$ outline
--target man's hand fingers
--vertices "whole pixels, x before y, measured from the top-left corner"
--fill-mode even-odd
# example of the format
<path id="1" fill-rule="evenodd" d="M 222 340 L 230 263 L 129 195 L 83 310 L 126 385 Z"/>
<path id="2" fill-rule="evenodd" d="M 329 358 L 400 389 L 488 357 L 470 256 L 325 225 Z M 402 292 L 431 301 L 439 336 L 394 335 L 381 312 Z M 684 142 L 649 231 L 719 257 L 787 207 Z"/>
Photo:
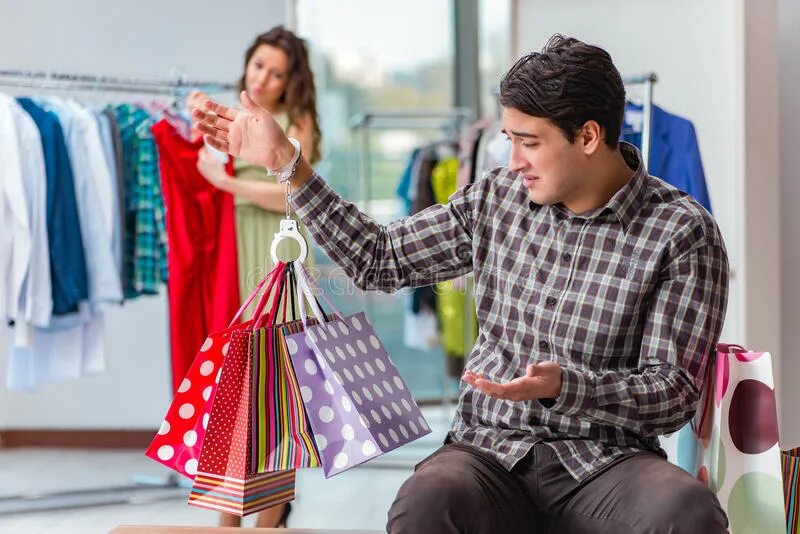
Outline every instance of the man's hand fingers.
<path id="1" fill-rule="evenodd" d="M 229 143 L 218 140 L 210 135 L 204 135 L 204 141 L 209 145 L 216 149 L 221 151 L 225 153 L 229 153 Z"/>
<path id="2" fill-rule="evenodd" d="M 208 112 L 214 113 L 220 117 L 232 122 L 238 114 L 239 110 L 224 105 L 211 100 L 205 100 L 203 103 L 202 110 Z"/>
<path id="3" fill-rule="evenodd" d="M 240 101 L 244 108 L 255 115 L 257 115 L 260 111 L 264 110 L 257 104 L 252 99 L 246 91 L 242 91 L 240 95 Z"/>
<path id="4" fill-rule="evenodd" d="M 227 131 L 230 127 L 231 121 L 224 117 L 215 113 L 196 108 L 192 113 L 192 118 L 200 125 L 205 125 L 219 130 L 223 130 Z"/>
<path id="5" fill-rule="evenodd" d="M 217 141 L 226 143 L 229 142 L 229 136 L 227 131 L 223 130 L 217 129 L 203 122 L 201 122 L 196 124 L 195 128 L 200 131 L 200 132 L 217 140 Z"/>
<path id="6" fill-rule="evenodd" d="M 500 384 L 481 378 L 476 381 L 475 386 L 491 396 L 498 398 L 505 399 L 509 399 L 508 394 L 506 390 L 507 385 Z"/>

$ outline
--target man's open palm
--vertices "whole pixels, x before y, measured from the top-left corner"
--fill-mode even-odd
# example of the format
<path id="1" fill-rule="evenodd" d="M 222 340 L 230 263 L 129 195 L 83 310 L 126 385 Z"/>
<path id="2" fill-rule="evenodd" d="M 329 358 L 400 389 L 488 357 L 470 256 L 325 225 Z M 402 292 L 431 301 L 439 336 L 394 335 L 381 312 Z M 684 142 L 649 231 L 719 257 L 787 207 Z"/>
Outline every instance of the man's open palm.
<path id="1" fill-rule="evenodd" d="M 525 375 L 514 379 L 506 383 L 499 383 L 488 380 L 483 375 L 466 370 L 462 378 L 467 382 L 493 397 L 507 400 L 522 401 L 545 398 L 555 398 L 560 395 L 562 383 L 560 364 L 550 361 L 528 365 Z"/>
<path id="2" fill-rule="evenodd" d="M 192 115 L 197 122 L 197 128 L 204 134 L 207 143 L 217 149 L 254 164 L 263 166 L 269 169 L 276 169 L 287 163 L 284 156 L 288 144 L 289 160 L 293 149 L 284 132 L 271 115 L 252 100 L 246 92 L 241 92 L 242 110 L 238 110 L 207 99 L 202 107 L 193 109 Z"/>

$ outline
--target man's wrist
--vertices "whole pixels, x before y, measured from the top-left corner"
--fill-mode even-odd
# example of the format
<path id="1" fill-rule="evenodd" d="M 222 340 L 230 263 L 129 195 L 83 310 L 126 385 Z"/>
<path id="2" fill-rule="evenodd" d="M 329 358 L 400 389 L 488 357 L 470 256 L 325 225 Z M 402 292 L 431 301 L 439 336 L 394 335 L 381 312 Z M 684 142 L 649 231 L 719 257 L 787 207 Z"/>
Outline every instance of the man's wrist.
<path id="1" fill-rule="evenodd" d="M 294 157 L 295 149 L 294 145 L 290 142 L 288 138 L 284 138 L 283 141 L 275 152 L 275 162 L 271 169 L 277 170 L 284 167 L 290 163 Z"/>

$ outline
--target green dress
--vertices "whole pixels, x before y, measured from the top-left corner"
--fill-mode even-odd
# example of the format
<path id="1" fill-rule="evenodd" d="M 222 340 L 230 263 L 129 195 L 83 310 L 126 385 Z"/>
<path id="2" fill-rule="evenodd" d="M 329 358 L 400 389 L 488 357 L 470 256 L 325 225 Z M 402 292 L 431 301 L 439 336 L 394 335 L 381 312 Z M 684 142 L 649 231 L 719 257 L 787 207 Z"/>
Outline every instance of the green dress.
<path id="1" fill-rule="evenodd" d="M 269 211 L 251 203 L 243 198 L 236 196 L 234 200 L 235 206 L 237 250 L 240 296 L 241 300 L 245 301 L 262 278 L 274 268 L 271 253 L 271 245 L 275 234 L 280 228 L 280 221 L 285 218 L 285 213 Z M 234 161 L 234 174 L 236 179 L 275 182 L 275 177 L 268 174 L 265 168 L 237 158 Z M 292 240 L 284 239 L 278 247 L 278 258 L 282 260 L 295 260 L 299 254 L 299 245 Z M 308 247 L 308 256 L 304 264 L 308 270 L 313 266 L 312 243 L 304 226 L 298 222 L 299 231 L 305 236 Z M 277 122 L 283 127 L 284 131 L 288 131 L 288 118 L 286 113 L 274 115 Z"/>

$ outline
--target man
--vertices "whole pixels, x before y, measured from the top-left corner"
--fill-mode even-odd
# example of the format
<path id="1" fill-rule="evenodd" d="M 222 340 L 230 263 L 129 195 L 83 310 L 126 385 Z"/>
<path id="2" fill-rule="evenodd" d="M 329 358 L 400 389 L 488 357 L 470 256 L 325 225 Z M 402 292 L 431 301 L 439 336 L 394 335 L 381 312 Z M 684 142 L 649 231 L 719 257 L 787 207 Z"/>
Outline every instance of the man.
<path id="1" fill-rule="evenodd" d="M 648 174 L 635 147 L 618 142 L 625 103 L 624 85 L 607 52 L 574 39 L 554 36 L 542 50 L 519 59 L 500 84 L 504 131 L 512 143 L 509 167 L 496 169 L 453 195 L 448 203 L 381 227 L 332 191 L 301 158 L 291 178 L 294 207 L 318 243 L 363 289 L 390 290 L 433 283 L 473 271 L 480 333 L 467 365 L 457 413 L 444 446 L 420 464 L 400 490 L 389 513 L 388 532 L 429 533 L 470 532 L 725 533 L 728 520 L 711 490 L 666 460 L 657 436 L 677 430 L 693 416 L 727 307 L 728 265 L 723 241 L 712 217 L 690 197 Z M 243 95 L 243 113 L 209 102 L 194 114 L 213 146 L 275 170 L 291 161 L 295 150 L 272 119 Z"/>

